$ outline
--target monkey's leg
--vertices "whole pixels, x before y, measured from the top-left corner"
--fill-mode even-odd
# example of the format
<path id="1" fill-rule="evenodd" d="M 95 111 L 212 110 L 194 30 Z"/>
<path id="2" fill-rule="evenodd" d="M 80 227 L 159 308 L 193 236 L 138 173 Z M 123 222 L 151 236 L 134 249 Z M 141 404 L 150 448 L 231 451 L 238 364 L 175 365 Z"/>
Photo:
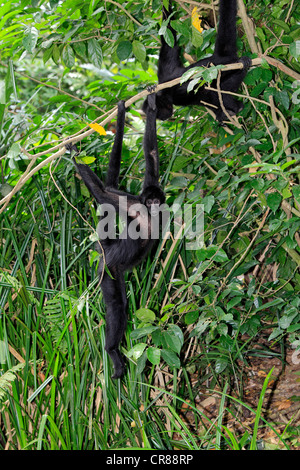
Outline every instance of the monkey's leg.
<path id="1" fill-rule="evenodd" d="M 105 271 L 101 285 L 106 306 L 106 318 L 105 341 L 105 349 L 111 358 L 114 368 L 114 375 L 111 377 L 115 379 L 122 377 L 125 368 L 124 361 L 119 350 L 119 345 L 123 337 L 126 328 L 127 320 L 126 306 L 127 307 L 125 284 L 123 274 L 116 270 L 110 269 L 111 273 L 114 278 L 113 280 Z"/>

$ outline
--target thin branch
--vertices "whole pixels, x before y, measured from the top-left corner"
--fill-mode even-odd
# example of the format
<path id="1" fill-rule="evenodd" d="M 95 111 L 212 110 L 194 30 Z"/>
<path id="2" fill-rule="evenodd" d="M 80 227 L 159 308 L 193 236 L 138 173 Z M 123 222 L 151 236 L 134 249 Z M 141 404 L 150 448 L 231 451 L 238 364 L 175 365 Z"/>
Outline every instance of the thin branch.
<path id="1" fill-rule="evenodd" d="M 278 60 L 266 55 L 260 54 L 260 57 L 265 59 L 268 63 L 269 64 L 279 69 L 287 75 L 295 79 L 296 80 L 300 80 L 300 74 L 288 67 Z"/>
<path id="2" fill-rule="evenodd" d="M 248 17 L 244 2 L 244 0 L 238 0 L 238 13 L 242 20 L 242 22 L 247 38 L 250 47 L 253 54 L 254 53 L 259 54 L 260 52 L 259 48 L 255 40 L 254 35 L 254 29 L 253 24 L 249 17 Z"/>

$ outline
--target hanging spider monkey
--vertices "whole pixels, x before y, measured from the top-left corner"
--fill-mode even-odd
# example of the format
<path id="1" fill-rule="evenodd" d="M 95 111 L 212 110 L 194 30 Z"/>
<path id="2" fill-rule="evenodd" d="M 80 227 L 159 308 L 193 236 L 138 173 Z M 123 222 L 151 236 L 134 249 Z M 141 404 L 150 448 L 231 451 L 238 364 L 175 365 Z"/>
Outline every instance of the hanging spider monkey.
<path id="1" fill-rule="evenodd" d="M 174 37 L 174 47 L 170 47 L 166 42 L 163 36 L 161 36 L 161 47 L 158 65 L 158 82 L 163 83 L 182 76 L 186 71 L 199 66 L 209 67 L 212 63 L 214 65 L 227 64 L 240 62 L 244 65 L 243 69 L 221 72 L 220 89 L 224 91 L 236 92 L 244 79 L 251 64 L 251 59 L 247 57 L 238 58 L 237 54 L 236 37 L 237 39 L 236 23 L 237 5 L 235 0 L 220 0 L 219 15 L 219 23 L 214 52 L 212 56 L 202 59 L 187 67 L 184 67 L 180 58 L 180 50 L 177 42 L 176 33 L 171 26 L 169 20 L 168 26 Z M 171 117 L 173 113 L 173 105 L 183 106 L 190 105 L 199 105 L 202 101 L 207 106 L 212 105 L 211 108 L 216 115 L 217 120 L 221 122 L 226 118 L 226 114 L 222 110 L 217 92 L 206 90 L 203 85 L 196 91 L 187 92 L 188 82 L 157 92 L 157 117 L 163 121 Z M 236 100 L 233 96 L 222 93 L 222 100 L 225 108 L 229 115 L 234 115 L 241 111 L 243 107 L 242 103 Z M 171 0 L 169 0 L 169 9 L 163 8 L 163 19 L 168 21 L 172 14 Z M 146 112 L 148 104 L 147 98 L 143 105 L 143 110 Z M 211 86 L 215 89 L 217 81 L 214 80 Z"/>
<path id="2" fill-rule="evenodd" d="M 154 92 L 149 97 L 148 102 L 146 124 L 143 144 L 146 163 L 146 169 L 142 192 L 140 196 L 132 195 L 118 190 L 122 145 L 125 121 L 125 105 L 123 100 L 118 103 L 118 112 L 116 132 L 114 143 L 110 157 L 106 181 L 105 185 L 87 165 L 75 163 L 77 169 L 83 181 L 98 204 L 109 204 L 120 214 L 125 214 L 125 227 L 119 238 L 111 238 L 101 239 L 98 226 L 98 231 L 104 255 L 99 264 L 99 274 L 103 275 L 101 286 L 106 307 L 106 317 L 105 348 L 112 360 L 114 368 L 113 378 L 121 378 L 124 372 L 124 362 L 119 349 L 119 345 L 123 337 L 127 322 L 127 317 L 126 313 L 127 303 L 124 276 L 124 272 L 140 262 L 151 249 L 155 241 L 151 237 L 151 221 L 159 216 L 160 207 L 165 201 L 165 195 L 159 185 L 159 164 L 156 127 L 156 96 Z M 140 238 L 133 238 L 130 228 L 131 223 L 135 224 L 140 234 Z M 153 92 L 153 87 L 148 90 Z M 98 248 L 100 255 L 102 250 Z"/>

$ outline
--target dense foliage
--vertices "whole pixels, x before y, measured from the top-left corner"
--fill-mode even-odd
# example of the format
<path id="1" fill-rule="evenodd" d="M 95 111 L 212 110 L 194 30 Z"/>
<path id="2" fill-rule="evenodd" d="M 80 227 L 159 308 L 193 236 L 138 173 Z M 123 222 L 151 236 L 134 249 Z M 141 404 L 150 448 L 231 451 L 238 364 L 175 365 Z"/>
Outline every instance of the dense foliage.
<path id="1" fill-rule="evenodd" d="M 209 379 L 209 387 L 233 385 L 257 348 L 258 337 L 267 338 L 268 347 L 260 353 L 274 355 L 273 347 L 280 344 L 283 360 L 285 347 L 300 347 L 300 236 L 299 134 L 300 72 L 299 10 L 296 2 L 284 0 L 244 2 L 255 28 L 246 34 L 244 21 L 239 20 L 238 51 L 254 58 L 263 54 L 276 60 L 275 67 L 266 60 L 251 69 L 240 92 L 245 107 L 236 120 L 221 127 L 204 107 L 178 109 L 169 122 L 157 122 L 162 181 L 169 204 L 204 205 L 203 244 L 195 250 L 187 249 L 188 238 L 173 238 L 175 228 L 183 222 L 173 213 L 170 238 L 159 243 L 155 252 L 126 277 L 129 307 L 129 321 L 123 348 L 129 366 L 123 383 L 110 382 L 111 367 L 104 350 L 105 311 L 96 274 L 97 257 L 93 247 L 93 228 L 97 223 L 97 213 L 87 192 L 76 176 L 69 153 L 43 165 L 44 160 L 55 152 L 51 148 L 111 111 L 119 99 L 128 99 L 157 81 L 156 70 L 159 47 L 159 32 L 168 34 L 161 20 L 161 1 L 49 1 L 10 1 L 0 5 L 0 196 L 5 199 L 23 176 L 41 163 L 40 168 L 0 209 L 1 252 L 0 264 L 0 448 L 102 449 L 133 446 L 162 449 L 178 448 L 196 448 L 256 446 L 255 437 L 245 433 L 240 441 L 225 436 L 221 421 L 191 431 L 179 415 L 182 403 L 188 401 L 198 423 L 202 416 L 193 404 L 198 385 Z M 142 146 L 144 117 L 141 111 L 142 100 L 137 100 L 128 110 L 122 165 L 122 187 L 135 194 L 140 191 L 144 172 Z M 191 24 L 192 5 L 187 0 L 172 22 L 186 53 L 194 59 L 213 52 L 215 33 L 213 8 L 205 6 L 199 12 L 205 26 L 201 34 Z M 106 137 L 93 132 L 80 142 L 81 157 L 104 178 L 114 134 L 114 120 L 106 126 Z"/>

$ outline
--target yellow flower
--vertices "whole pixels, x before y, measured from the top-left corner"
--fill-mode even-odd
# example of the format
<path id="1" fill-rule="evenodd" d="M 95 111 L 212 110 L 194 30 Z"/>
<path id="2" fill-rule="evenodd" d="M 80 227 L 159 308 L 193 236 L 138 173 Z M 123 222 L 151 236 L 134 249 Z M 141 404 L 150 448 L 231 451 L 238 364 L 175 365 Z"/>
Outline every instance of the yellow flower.
<path id="1" fill-rule="evenodd" d="M 106 135 L 106 132 L 104 128 L 97 123 L 90 123 L 89 125 L 90 127 L 101 135 Z"/>
<path id="2" fill-rule="evenodd" d="M 197 11 L 197 7 L 194 7 L 192 11 L 192 16 L 191 14 L 192 21 L 192 25 L 201 33 L 203 32 L 203 28 L 201 26 L 201 19 L 198 14 Z"/>

